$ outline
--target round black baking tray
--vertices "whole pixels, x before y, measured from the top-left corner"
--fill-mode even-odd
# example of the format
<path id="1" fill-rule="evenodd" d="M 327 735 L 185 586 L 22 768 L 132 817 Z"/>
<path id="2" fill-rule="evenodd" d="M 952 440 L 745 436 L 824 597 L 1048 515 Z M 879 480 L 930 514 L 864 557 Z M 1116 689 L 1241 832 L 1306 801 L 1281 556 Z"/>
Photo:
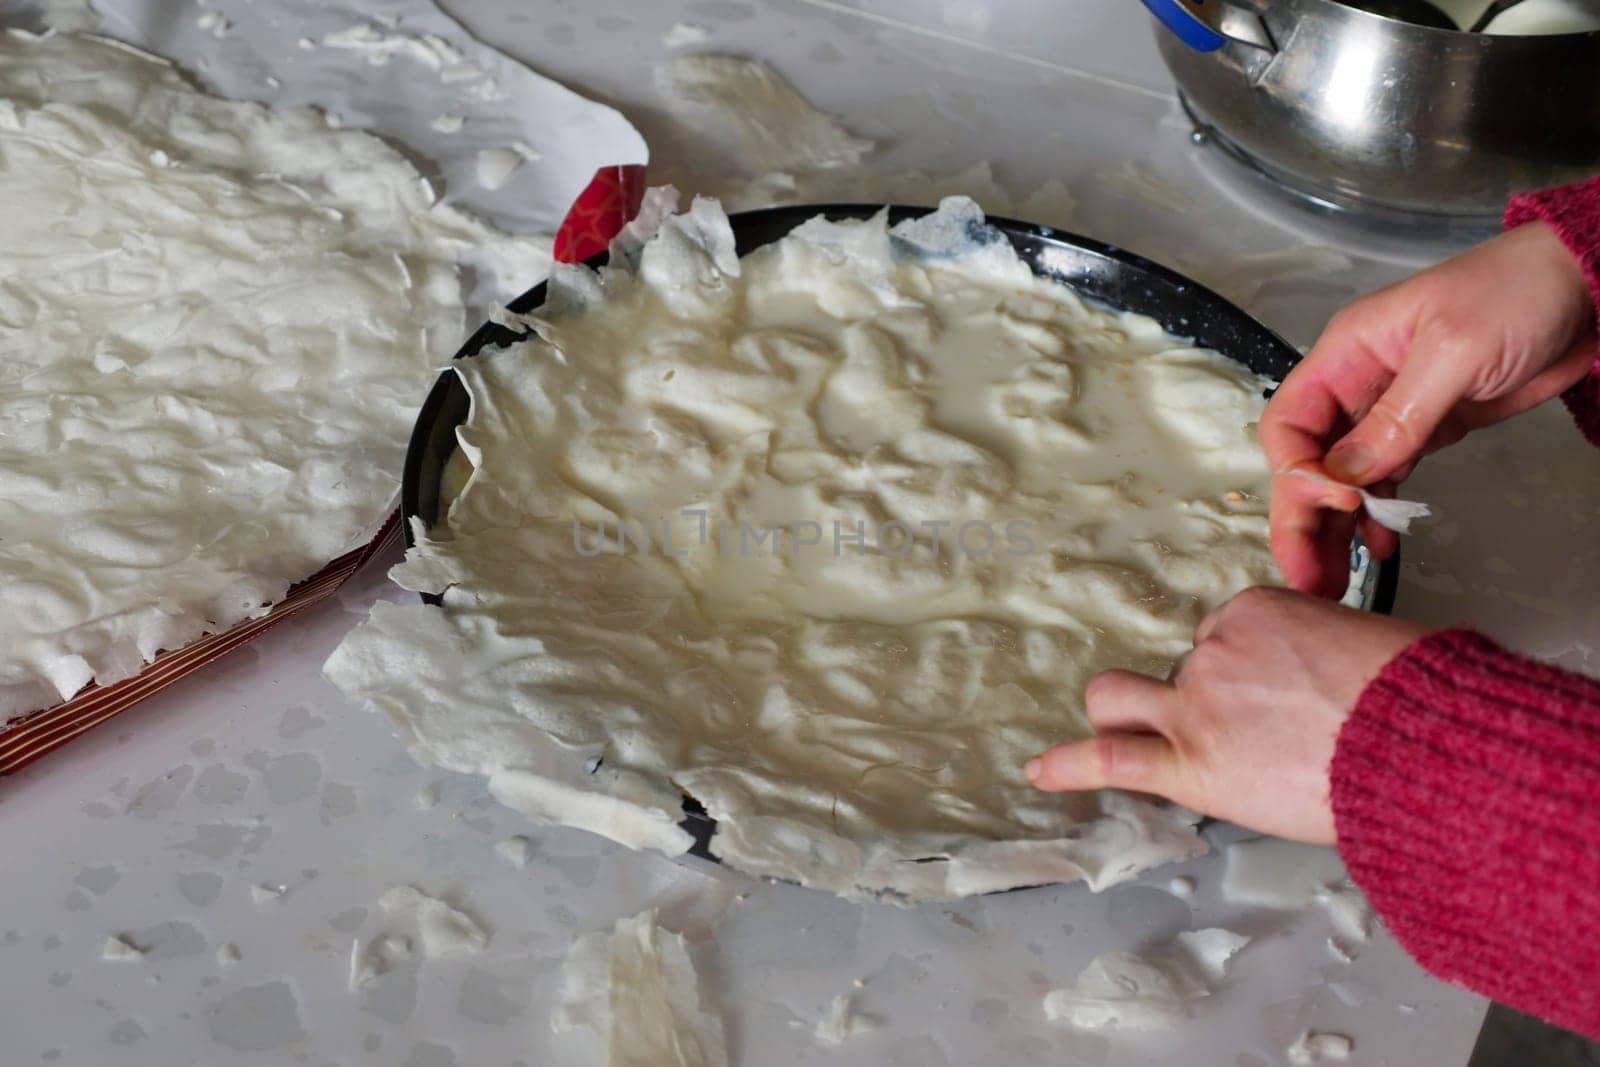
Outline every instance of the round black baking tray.
<path id="1" fill-rule="evenodd" d="M 1170 333 L 1228 357 L 1276 383 L 1301 359 L 1298 351 L 1262 323 L 1211 290 L 1162 265 L 1092 238 L 1005 218 L 989 217 L 986 222 L 1001 233 L 1037 276 L 1063 283 L 1094 304 L 1151 317 Z M 456 429 L 466 420 L 471 402 L 459 378 L 449 370 L 442 373 L 422 405 L 409 444 L 403 474 L 401 506 L 406 546 L 413 546 L 412 519 L 431 527 L 439 518 L 440 488 L 445 465 L 457 448 Z M 774 208 L 733 214 L 729 219 L 740 256 L 779 239 L 818 214 L 837 219 L 864 219 L 884 210 L 884 205 L 825 204 Z M 696 839 L 691 854 L 715 860 L 708 847 L 717 826 L 694 797 L 684 797 L 684 828 Z M 454 358 L 465 358 L 521 340 L 524 334 L 496 323 L 485 323 L 467 341 Z M 1367 609 L 1386 614 L 1392 610 L 1399 576 L 1398 554 L 1378 566 Z M 547 290 L 542 283 L 509 303 L 510 311 L 527 314 L 543 304 Z M 888 207 L 890 225 L 931 213 L 932 208 L 893 205 Z M 607 263 L 606 252 L 584 261 L 595 269 Z M 437 605 L 439 597 L 429 594 L 422 599 Z"/>

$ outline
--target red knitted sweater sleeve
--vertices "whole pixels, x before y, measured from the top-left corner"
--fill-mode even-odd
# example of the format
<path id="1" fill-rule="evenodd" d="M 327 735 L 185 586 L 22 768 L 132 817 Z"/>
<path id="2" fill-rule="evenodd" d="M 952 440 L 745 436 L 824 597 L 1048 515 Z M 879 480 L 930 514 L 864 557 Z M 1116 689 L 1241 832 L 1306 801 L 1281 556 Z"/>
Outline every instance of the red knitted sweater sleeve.
<path id="1" fill-rule="evenodd" d="M 1366 688 L 1340 733 L 1329 774 L 1339 846 L 1350 872 L 1400 943 L 1428 970 L 1505 1003 L 1592 1036 L 1600 1034 L 1600 682 L 1513 654 L 1469 630 L 1448 630 L 1425 637 L 1402 652 Z M 1600 177 L 1577 185 L 1515 197 L 1505 217 L 1509 227 L 1539 218 L 1553 227 L 1583 263 L 1600 307 Z M 1563 397 L 1586 437 L 1600 446 L 1600 362 L 1595 371 Z"/>
<path id="2" fill-rule="evenodd" d="M 1340 733 L 1331 769 L 1333 805 L 1340 848 L 1350 873 L 1401 945 L 1432 973 L 1585 1034 L 1600 1036 L 1600 806 L 1600 682 L 1516 656 L 1471 631 L 1448 630 L 1425 637 L 1388 664 L 1368 687 Z"/>
<path id="3" fill-rule="evenodd" d="M 1512 198 L 1504 217 L 1505 225 L 1510 228 L 1540 219 L 1553 228 L 1582 264 L 1597 306 L 1600 307 L 1600 176 L 1560 188 L 1518 195 Z M 1594 370 L 1564 395 L 1563 399 L 1572 411 L 1581 430 L 1590 442 L 1600 447 L 1600 350 L 1597 350 Z"/>

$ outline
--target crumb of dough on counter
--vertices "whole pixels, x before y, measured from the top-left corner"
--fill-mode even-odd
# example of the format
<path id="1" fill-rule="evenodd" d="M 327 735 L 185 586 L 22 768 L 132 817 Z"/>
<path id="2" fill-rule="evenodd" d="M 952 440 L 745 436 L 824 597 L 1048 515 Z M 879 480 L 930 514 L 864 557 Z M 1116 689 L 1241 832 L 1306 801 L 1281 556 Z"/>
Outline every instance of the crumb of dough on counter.
<path id="1" fill-rule="evenodd" d="M 506 862 L 519 869 L 527 867 L 532 855 L 532 843 L 528 837 L 521 835 L 516 835 L 497 842 L 494 846 L 495 850 Z"/>
<path id="2" fill-rule="evenodd" d="M 704 27 L 689 23 L 677 22 L 661 38 L 662 47 L 672 49 L 703 43 L 709 40 L 712 34 Z"/>
<path id="3" fill-rule="evenodd" d="M 855 1010 L 852 997 L 848 994 L 839 994 L 832 999 L 826 1013 L 817 1023 L 813 1031 L 816 1040 L 825 1045 L 839 1045 L 851 1038 L 878 1028 L 878 1021 Z"/>
<path id="4" fill-rule="evenodd" d="M 1343 1034 L 1311 1030 L 1306 1030 L 1286 1050 L 1286 1059 L 1295 1067 L 1303 1067 L 1323 1063 L 1340 1063 L 1348 1061 L 1354 1047 L 1353 1039 Z"/>
<path id="5" fill-rule="evenodd" d="M 388 891 L 377 901 L 380 907 L 389 918 L 414 921 L 418 924 L 423 957 L 428 959 L 481 952 L 488 944 L 491 936 L 480 923 L 462 911 L 411 886 L 399 886 Z"/>
<path id="6" fill-rule="evenodd" d="M 114 935 L 107 938 L 102 947 L 101 958 L 110 961 L 128 961 L 140 959 L 145 955 L 145 949 L 138 947 L 125 935 Z"/>

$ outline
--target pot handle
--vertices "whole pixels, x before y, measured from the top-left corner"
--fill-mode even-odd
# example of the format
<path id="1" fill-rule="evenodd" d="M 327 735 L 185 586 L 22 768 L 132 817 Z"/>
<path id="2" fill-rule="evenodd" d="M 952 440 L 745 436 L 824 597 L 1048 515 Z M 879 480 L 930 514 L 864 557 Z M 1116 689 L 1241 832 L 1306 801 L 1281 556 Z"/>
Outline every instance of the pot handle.
<path id="1" fill-rule="evenodd" d="M 1268 51 L 1276 51 L 1275 44 L 1258 14 L 1229 0 L 1142 0 L 1146 7 L 1174 34 L 1193 49 L 1203 52 L 1215 51 L 1232 40 Z"/>

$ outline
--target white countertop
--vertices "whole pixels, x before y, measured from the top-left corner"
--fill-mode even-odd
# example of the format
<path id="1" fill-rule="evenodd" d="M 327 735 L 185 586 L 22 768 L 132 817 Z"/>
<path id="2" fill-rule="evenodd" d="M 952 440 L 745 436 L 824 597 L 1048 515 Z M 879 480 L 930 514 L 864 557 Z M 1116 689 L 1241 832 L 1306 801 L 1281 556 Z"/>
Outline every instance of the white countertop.
<path id="1" fill-rule="evenodd" d="M 1218 853 L 1099 894 L 1061 886 L 911 910 L 849 904 L 820 893 L 756 883 L 627 851 L 579 832 L 535 827 L 488 799 L 476 781 L 414 767 L 379 718 L 347 705 L 318 675 L 322 659 L 385 586 L 374 569 L 308 617 L 297 618 L 0 785 L 0 854 L 6 857 L 0 936 L 0 1027 L 6 1064 L 134 1065 L 225 1064 L 559 1065 L 567 1062 L 547 1023 L 571 938 L 652 905 L 692 942 L 705 985 L 726 1019 L 736 1065 L 1009 1063 L 1271 1065 L 1306 1027 L 1351 1034 L 1357 1064 L 1459 1067 L 1467 1061 L 1485 1002 L 1426 977 L 1382 931 L 1348 966 L 1327 954 L 1328 920 L 1319 912 L 1247 912 L 1220 899 Z M 1215 268 L 1221 256 L 1304 243 L 1342 247 L 1354 258 L 1330 276 L 1268 281 L 1249 306 L 1299 343 L 1347 296 L 1390 280 L 1438 251 L 1385 248 L 1268 205 L 1189 141 L 1133 0 L 877 0 L 866 18 L 840 2 L 704 0 L 631 5 L 624 0 L 458 0 L 446 5 L 489 41 L 631 116 L 662 157 L 683 164 L 691 140 L 655 93 L 651 69 L 670 25 L 688 21 L 713 31 L 707 46 L 768 58 L 812 99 L 886 145 L 875 166 L 945 172 L 985 159 L 1019 188 L 1059 175 L 1078 195 L 1078 229 L 1166 261 Z M 1444 454 L 1417 474 L 1412 493 L 1435 503 L 1443 518 L 1409 541 L 1399 612 L 1435 624 L 1471 618 L 1495 635 L 1575 668 L 1600 671 L 1600 610 L 1582 590 L 1600 587 L 1600 459 L 1552 407 Z M 1044 1021 L 1039 999 L 1108 948 L 1142 946 L 1208 924 L 1254 935 L 1222 989 L 1180 1030 L 1149 1036 L 1077 1034 Z M 353 994 L 346 987 L 351 941 L 384 928 L 375 900 L 400 883 L 446 897 L 482 921 L 494 936 L 483 955 L 401 965 Z M 831 999 L 862 979 L 856 1007 L 884 1025 L 833 1050 L 814 1044 L 810 1029 Z M 1187 194 L 1188 205 L 1161 211 L 1105 179 L 1132 158 Z M 492 846 L 514 833 L 532 838 L 532 863 L 515 870 Z M 117 933 L 151 949 L 141 960 L 102 961 L 104 940 Z M 1181 872 L 1200 883 L 1188 902 L 1159 889 Z M 441 802 L 422 812 L 413 797 L 428 782 L 441 786 Z M 254 904 L 250 889 L 260 883 L 288 887 L 282 897 Z M 1257 284 L 1236 264 L 1223 279 L 1243 294 Z M 243 958 L 221 964 L 216 949 L 230 941 Z"/>

